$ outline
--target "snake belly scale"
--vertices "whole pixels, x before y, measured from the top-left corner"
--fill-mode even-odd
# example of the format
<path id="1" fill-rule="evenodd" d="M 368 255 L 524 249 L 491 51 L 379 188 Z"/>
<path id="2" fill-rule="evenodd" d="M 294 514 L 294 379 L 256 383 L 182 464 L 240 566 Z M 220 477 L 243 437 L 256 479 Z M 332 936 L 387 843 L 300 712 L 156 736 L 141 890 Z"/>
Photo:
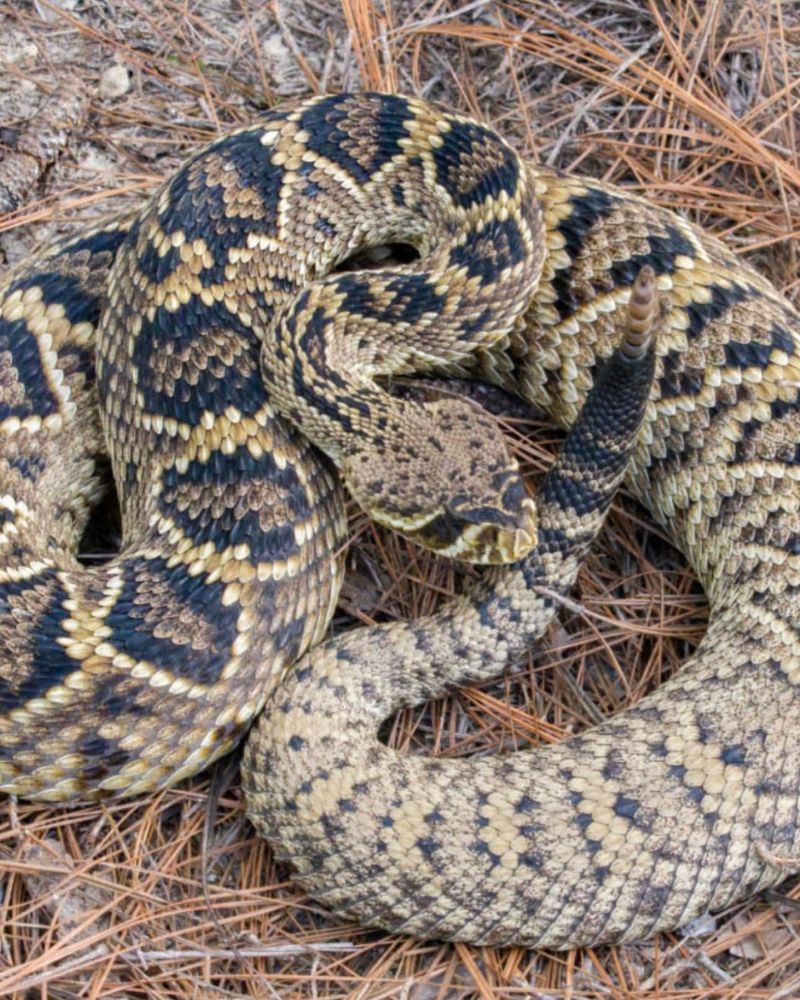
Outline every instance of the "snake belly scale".
<path id="1" fill-rule="evenodd" d="M 411 242 L 421 251 L 418 292 L 442 308 L 463 310 L 472 341 L 428 343 L 418 363 L 492 378 L 570 427 L 613 348 L 632 283 L 643 265 L 654 269 L 664 307 L 654 385 L 626 479 L 687 557 L 708 593 L 712 620 L 700 648 L 676 677 L 627 713 L 556 747 L 477 761 L 421 760 L 387 750 L 376 736 L 386 714 L 466 681 L 494 675 L 527 646 L 549 613 L 521 563 L 491 575 L 490 585 L 430 621 L 353 634 L 317 648 L 270 702 L 248 744 L 244 772 L 250 814 L 319 899 L 364 921 L 425 936 L 560 947 L 643 936 L 778 882 L 800 853 L 800 738 L 796 724 L 800 675 L 799 316 L 771 284 L 690 223 L 611 186 L 522 164 L 489 130 L 408 99 L 364 95 L 307 101 L 217 142 L 189 162 L 140 215 L 78 238 L 13 273 L 0 300 L 0 430 L 3 434 L 0 599 L 0 775 L 5 791 L 56 799 L 132 793 L 173 781 L 228 749 L 259 710 L 281 671 L 323 635 L 337 593 L 343 505 L 329 469 L 274 412 L 257 372 L 261 333 L 302 287 L 369 243 Z M 88 572 L 71 553 L 98 488 L 95 456 L 103 452 L 100 424 L 107 433 L 126 528 L 120 557 Z M 414 325 L 410 299 L 383 288 L 382 314 Z M 239 524 L 246 516 L 269 541 L 254 552 Z M 93 348 L 97 338 L 100 420 L 97 415 Z M 451 297 L 443 277 L 468 275 Z M 438 271 L 425 278 L 425 257 L 432 249 Z"/>

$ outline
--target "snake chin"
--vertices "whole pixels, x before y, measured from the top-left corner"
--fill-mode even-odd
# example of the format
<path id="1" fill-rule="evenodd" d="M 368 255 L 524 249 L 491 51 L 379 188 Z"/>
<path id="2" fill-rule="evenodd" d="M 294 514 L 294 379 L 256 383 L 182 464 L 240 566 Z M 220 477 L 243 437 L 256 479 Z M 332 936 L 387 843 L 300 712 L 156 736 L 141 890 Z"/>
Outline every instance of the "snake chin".
<path id="1" fill-rule="evenodd" d="M 371 508 L 372 517 L 385 527 L 402 534 L 419 545 L 441 556 L 481 565 L 498 565 L 514 563 L 526 557 L 535 546 L 537 539 L 537 515 L 534 501 L 527 497 L 522 503 L 519 510 L 512 513 L 503 508 L 486 504 L 476 506 L 462 499 L 446 503 L 432 514 L 421 519 L 404 518 Z"/>

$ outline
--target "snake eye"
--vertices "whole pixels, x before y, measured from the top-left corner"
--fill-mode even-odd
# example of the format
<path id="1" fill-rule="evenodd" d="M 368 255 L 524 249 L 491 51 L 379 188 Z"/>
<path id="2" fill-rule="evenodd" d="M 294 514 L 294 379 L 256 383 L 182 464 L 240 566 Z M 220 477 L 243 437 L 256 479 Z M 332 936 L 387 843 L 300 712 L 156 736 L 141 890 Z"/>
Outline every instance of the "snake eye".
<path id="1" fill-rule="evenodd" d="M 465 506 L 447 504 L 445 509 L 454 522 L 464 524 L 484 524 L 502 527 L 511 527 L 515 525 L 516 517 L 496 507 L 488 505 Z"/>
<path id="2" fill-rule="evenodd" d="M 519 509 L 523 503 L 527 495 L 523 481 L 517 476 L 506 476 L 505 478 L 510 480 L 505 488 L 502 492 L 501 499 L 503 506 L 508 510 Z"/>
<path id="3" fill-rule="evenodd" d="M 448 510 L 437 516 L 426 524 L 423 533 L 426 544 L 435 549 L 446 549 L 458 540 L 462 532 L 459 522 Z"/>

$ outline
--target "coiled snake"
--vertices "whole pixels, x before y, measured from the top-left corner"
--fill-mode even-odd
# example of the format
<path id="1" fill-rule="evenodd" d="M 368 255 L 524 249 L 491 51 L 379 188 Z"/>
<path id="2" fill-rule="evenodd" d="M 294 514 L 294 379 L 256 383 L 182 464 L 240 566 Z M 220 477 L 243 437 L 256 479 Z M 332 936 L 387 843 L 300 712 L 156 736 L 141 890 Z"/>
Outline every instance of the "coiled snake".
<path id="1" fill-rule="evenodd" d="M 797 313 L 765 280 L 687 222 L 607 185 L 526 165 L 488 129 L 408 98 L 345 94 L 276 111 L 203 149 L 135 216 L 76 237 L 11 274 L 0 299 L 0 789 L 55 801 L 143 792 L 192 773 L 234 745 L 266 700 L 283 670 L 323 637 L 338 590 L 343 501 L 328 465 L 275 411 L 285 412 L 340 465 L 349 490 L 379 519 L 447 553 L 490 561 L 521 560 L 430 621 L 354 633 L 313 650 L 271 699 L 247 745 L 243 772 L 250 815 L 312 892 L 338 910 L 416 935 L 559 947 L 645 936 L 780 881 L 800 849 L 797 713 L 800 528 Z M 477 761 L 425 760 L 388 751 L 376 738 L 381 721 L 395 709 L 499 671 L 537 635 L 554 609 L 540 582 L 564 589 L 600 519 L 592 508 L 589 531 L 574 493 L 558 493 L 559 479 L 593 483 L 578 458 L 602 472 L 621 444 L 601 435 L 596 453 L 566 453 L 542 499 L 539 524 L 491 424 L 466 404 L 403 402 L 386 394 L 375 377 L 434 368 L 488 377 L 535 403 L 562 426 L 574 425 L 588 393 L 608 419 L 623 312 L 636 274 L 656 273 L 661 305 L 655 378 L 627 473 L 628 484 L 682 549 L 706 589 L 712 611 L 707 636 L 680 674 L 632 710 L 556 747 Z M 99 489 L 98 464 L 108 446 L 122 507 L 124 534 L 121 553 L 102 567 L 79 567 L 74 549 Z M 416 247 L 420 260 L 372 272 L 330 273 L 364 247 L 399 242 Z M 566 561 L 547 545 L 554 532 L 574 547 Z M 595 490 L 607 504 L 621 466 Z"/>

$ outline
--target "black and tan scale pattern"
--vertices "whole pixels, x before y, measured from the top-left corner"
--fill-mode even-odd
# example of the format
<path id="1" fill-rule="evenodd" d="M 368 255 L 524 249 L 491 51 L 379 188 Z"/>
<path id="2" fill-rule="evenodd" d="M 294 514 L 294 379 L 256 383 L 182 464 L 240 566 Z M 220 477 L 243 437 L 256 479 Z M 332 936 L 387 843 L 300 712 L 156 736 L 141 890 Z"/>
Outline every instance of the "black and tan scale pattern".
<path id="1" fill-rule="evenodd" d="M 539 555 L 496 575 L 490 601 L 480 592 L 427 621 L 346 636 L 316 650 L 302 662 L 250 736 L 244 772 L 252 816 L 283 857 L 293 860 L 303 885 L 333 908 L 368 923 L 421 936 L 559 947 L 642 938 L 775 884 L 796 868 L 800 852 L 800 632 L 800 414 L 800 325 L 796 311 L 766 280 L 683 219 L 605 185 L 529 168 L 543 212 L 547 252 L 540 284 L 508 345 L 483 357 L 475 369 L 539 405 L 559 424 L 571 426 L 619 336 L 620 312 L 639 269 L 653 267 L 665 311 L 658 337 L 656 375 L 627 482 L 686 555 L 708 592 L 712 614 L 707 636 L 677 676 L 630 711 L 556 747 L 470 761 L 422 759 L 391 751 L 377 739 L 386 715 L 468 681 L 492 677 L 528 646 L 552 610 L 527 578 Z M 540 514 L 540 533 L 552 515 L 564 531 L 572 521 L 545 504 Z"/>
<path id="2" fill-rule="evenodd" d="M 276 322 L 279 345 L 304 357 L 295 392 L 314 408 L 352 418 L 351 392 L 320 393 L 313 358 L 290 326 L 306 308 L 292 297 L 309 282 L 327 282 L 330 308 L 424 341 L 418 363 L 470 368 L 516 390 L 570 426 L 620 334 L 619 311 L 640 268 L 652 266 L 665 305 L 654 384 L 628 477 L 632 487 L 685 552 L 708 590 L 713 612 L 707 638 L 679 676 L 632 711 L 554 749 L 470 762 L 421 760 L 390 752 L 376 738 L 385 714 L 459 683 L 495 674 L 533 639 L 553 610 L 537 582 L 563 588 L 575 568 L 558 545 L 581 549 L 596 526 L 593 490 L 543 496 L 536 554 L 430 622 L 353 634 L 305 659 L 251 742 L 246 773 L 252 812 L 311 889 L 339 910 L 420 935 L 565 946 L 642 936 L 781 880 L 800 847 L 797 714 L 800 523 L 797 453 L 798 316 L 767 282 L 685 221 L 607 186 L 526 169 L 484 128 L 397 97 L 322 98 L 274 114 L 198 153 L 139 216 L 77 239 L 12 275 L 0 296 L 0 788 L 51 800 L 121 794 L 157 787 L 198 768 L 231 745 L 265 699 L 281 668 L 323 633 L 338 584 L 335 550 L 342 535 L 341 502 L 327 467 L 272 413 L 273 391 L 257 378 L 262 336 Z M 375 276 L 325 278 L 337 263 L 371 244 L 410 242 L 451 278 L 461 265 L 470 287 L 459 298 L 470 346 L 436 343 L 419 302 L 447 313 L 453 302 L 443 280 L 374 291 Z M 72 554 L 96 492 L 101 422 L 108 431 L 125 524 L 123 551 L 107 565 L 87 571 Z M 526 225 L 545 259 L 521 262 L 507 219 Z M 536 292 L 515 305 L 507 277 L 531 282 L 542 267 Z M 583 483 L 586 474 L 566 468 L 549 483 Z"/>
<path id="3" fill-rule="evenodd" d="M 330 144 L 329 128 L 345 129 L 353 136 L 358 157 L 372 168 L 359 176 L 357 226 L 370 223 L 370 231 L 351 234 L 350 250 L 377 243 L 402 242 L 419 252 L 419 260 L 401 267 L 328 275 L 305 290 L 280 315 L 262 351 L 263 372 L 272 403 L 336 463 L 352 496 L 375 520 L 445 554 L 485 562 L 509 562 L 527 553 L 533 543 L 535 515 L 519 474 L 495 425 L 464 401 L 450 400 L 421 404 L 388 396 L 375 379 L 465 363 L 505 338 L 537 287 L 544 256 L 541 210 L 519 158 L 490 131 L 469 120 L 443 116 L 424 104 L 386 97 L 373 131 L 348 125 L 347 101 L 314 105 L 273 140 L 299 172 L 308 161 L 350 171 L 353 150 Z M 415 117 L 404 120 L 398 105 L 411 108 Z M 383 147 L 375 152 L 378 133 Z"/>
<path id="4" fill-rule="evenodd" d="M 357 914 L 360 919 L 426 935 L 451 936 L 455 920 L 461 936 L 480 939 L 514 903 L 515 938 L 524 931 L 528 900 L 524 883 L 512 897 L 502 890 L 509 871 L 526 865 L 535 854 L 533 823 L 497 808 L 512 791 L 505 782 L 505 761 L 482 761 L 468 779 L 444 788 L 432 760 L 402 756 L 387 771 L 387 747 L 373 745 L 376 726 L 404 700 L 424 700 L 434 691 L 497 671 L 520 648 L 516 635 L 537 636 L 549 625 L 559 595 L 569 589 L 617 491 L 641 425 L 654 371 L 652 344 L 654 277 L 647 268 L 638 282 L 644 295 L 642 316 L 633 316 L 623 344 L 608 361 L 540 492 L 537 546 L 515 571 L 498 573 L 473 592 L 429 619 L 371 629 L 371 640 L 380 651 L 381 670 L 362 675 L 364 635 L 358 631 L 317 648 L 303 660 L 266 708 L 249 742 L 243 772 L 250 813 L 259 831 L 276 845 L 279 855 L 294 862 L 305 885 L 330 906 Z M 348 735 L 337 728 L 344 717 Z"/>
<path id="5" fill-rule="evenodd" d="M 282 674 L 326 629 L 338 592 L 345 525 L 342 500 L 328 465 L 273 409 L 273 381 L 262 376 L 262 347 L 279 318 L 296 323 L 303 308 L 291 304 L 306 285 L 321 282 L 323 315 L 308 324 L 311 337 L 349 311 L 355 325 L 382 327 L 385 352 L 400 350 L 401 361 L 382 364 L 382 373 L 455 361 L 503 339 L 524 310 L 542 267 L 541 214 L 518 156 L 489 130 L 398 97 L 341 97 L 305 101 L 218 140 L 192 158 L 139 214 L 72 240 L 12 274 L 0 294 L 0 790 L 51 801 L 130 794 L 157 788 L 195 772 L 236 743 Z M 75 560 L 76 545 L 100 489 L 98 463 L 110 452 L 123 520 L 122 551 L 105 565 L 85 569 Z M 312 349 L 289 364 L 298 393 L 344 423 L 363 401 L 350 397 L 331 367 L 326 386 Z M 426 259 L 404 271 L 323 280 L 335 266 L 364 247 L 400 240 L 412 242 Z M 531 548 L 529 503 L 512 467 L 497 511 L 518 517 L 508 534 L 515 550 Z M 489 424 L 470 410 L 464 418 L 478 444 Z"/>
<path id="6" fill-rule="evenodd" d="M 242 390 L 243 373 L 258 366 L 258 341 L 218 352 L 214 371 L 208 363 L 181 374 L 187 386 L 201 370 L 224 409 L 184 438 L 169 416 L 182 388 L 180 376 L 162 402 L 134 412 L 124 459 L 117 453 L 115 471 L 123 500 L 125 537 L 122 554 L 101 567 L 81 567 L 72 554 L 98 492 L 97 461 L 107 450 L 100 430 L 95 389 L 95 334 L 113 255 L 123 262 L 125 230 L 89 234 L 15 276 L 6 290 L 0 315 L 2 527 L 0 585 L 0 788 L 40 799 L 94 798 L 155 788 L 197 770 L 237 743 L 281 670 L 324 631 L 338 590 L 338 567 L 332 555 L 344 533 L 342 505 L 328 469 L 269 412 L 260 382 L 249 397 Z M 158 379 L 170 350 L 140 341 L 143 374 Z M 106 386 L 107 418 L 112 425 L 120 393 Z M 110 382 L 116 378 L 112 351 L 100 370 Z M 208 334 L 223 346 L 229 333 L 220 322 Z M 187 323 L 200 332 L 205 318 L 200 308 Z M 167 334 L 166 316 L 155 317 Z"/>

